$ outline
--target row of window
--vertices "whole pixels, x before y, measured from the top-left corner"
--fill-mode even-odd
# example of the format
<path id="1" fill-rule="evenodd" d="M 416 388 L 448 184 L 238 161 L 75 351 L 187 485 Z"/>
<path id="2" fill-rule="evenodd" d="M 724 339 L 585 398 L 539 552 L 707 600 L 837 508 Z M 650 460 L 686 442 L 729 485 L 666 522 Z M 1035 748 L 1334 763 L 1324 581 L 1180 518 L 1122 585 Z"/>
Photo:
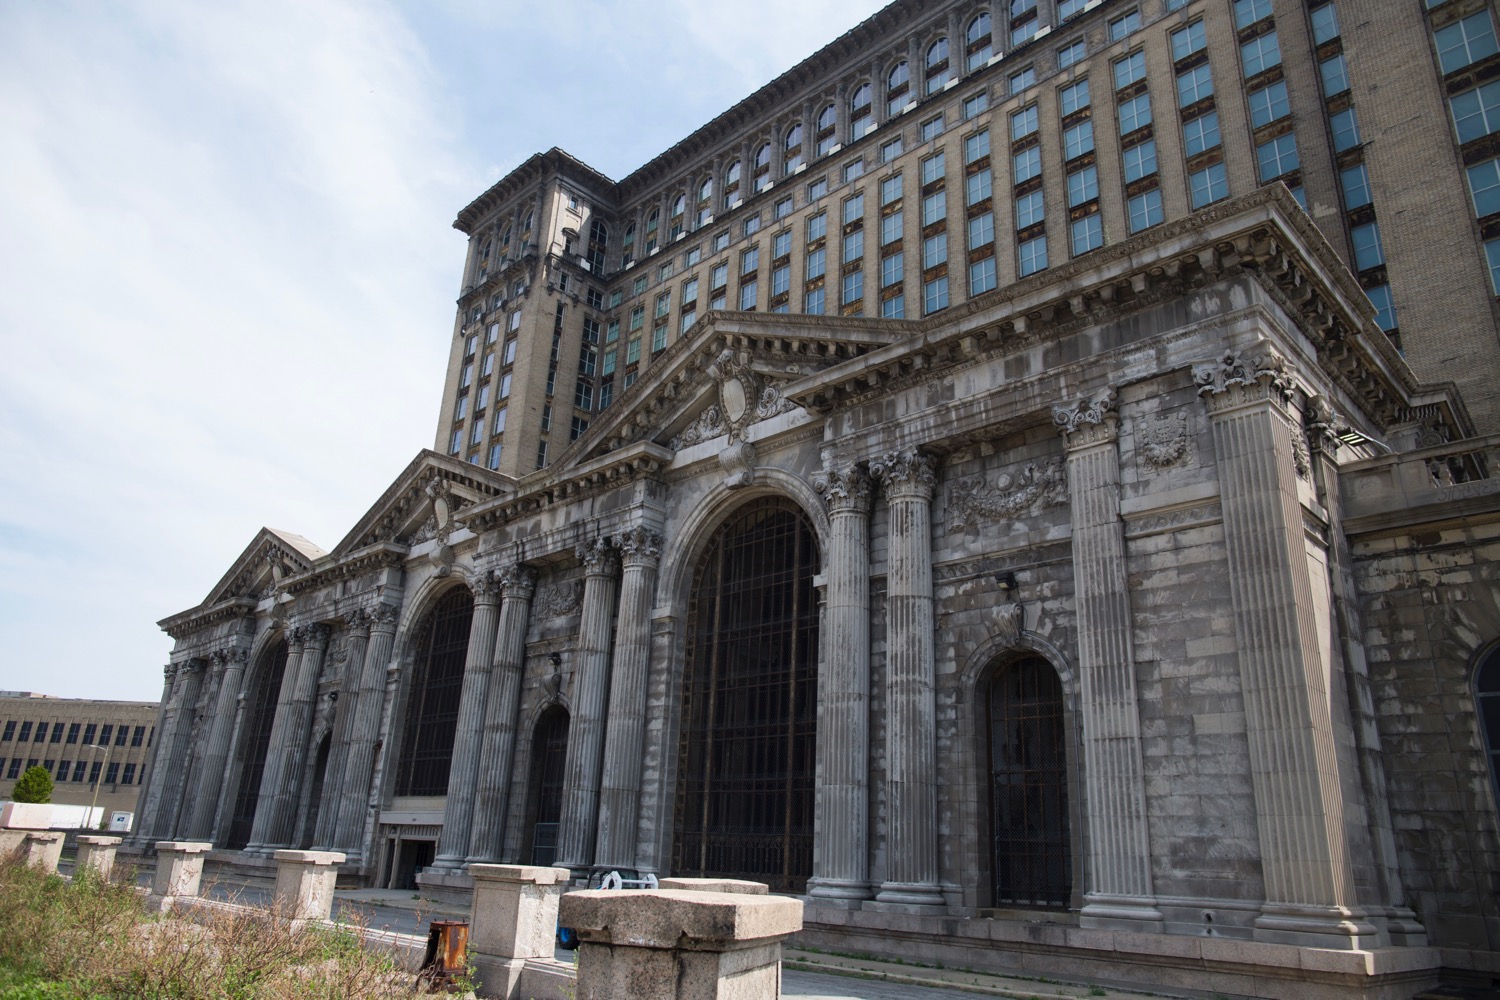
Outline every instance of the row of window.
<path id="1" fill-rule="evenodd" d="M 7 762 L 6 757 L 0 757 L 0 771 L 8 781 L 19 777 L 23 771 L 39 765 L 45 768 L 58 784 L 69 782 L 82 783 L 86 781 L 91 784 L 99 780 L 102 768 L 103 774 L 103 783 L 112 785 L 119 784 L 130 785 L 136 783 L 137 764 L 132 762 L 114 762 L 92 761 L 78 761 L 13 757 Z"/>
<path id="2" fill-rule="evenodd" d="M 150 745 L 145 725 L 132 726 L 128 724 L 114 724 L 46 722 L 7 720 L 0 732 L 0 742 L 37 743 L 94 744 L 96 735 L 100 745 L 140 747 Z"/>

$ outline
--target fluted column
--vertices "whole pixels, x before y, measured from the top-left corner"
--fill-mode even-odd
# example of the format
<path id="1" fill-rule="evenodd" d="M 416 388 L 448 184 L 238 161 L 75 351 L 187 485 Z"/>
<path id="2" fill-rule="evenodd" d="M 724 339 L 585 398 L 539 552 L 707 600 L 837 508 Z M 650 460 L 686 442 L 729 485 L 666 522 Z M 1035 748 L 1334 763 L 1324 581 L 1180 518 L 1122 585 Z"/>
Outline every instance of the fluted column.
<path id="1" fill-rule="evenodd" d="M 246 853 L 266 853 L 272 837 L 276 799 L 288 743 L 288 730 L 291 723 L 291 705 L 297 686 L 308 632 L 305 628 L 288 623 L 283 633 L 288 647 L 287 661 L 284 666 L 269 738 L 267 754 L 263 767 L 252 832 L 245 849 Z"/>
<path id="2" fill-rule="evenodd" d="M 480 757 L 478 784 L 469 845 L 469 862 L 487 862 L 499 860 L 503 850 L 505 817 L 508 809 L 525 658 L 525 643 L 537 575 L 533 567 L 517 564 L 501 570 L 498 575 L 503 593 Z"/>
<path id="3" fill-rule="evenodd" d="M 1234 613 L 1266 901 L 1253 931 L 1257 940 L 1332 948 L 1361 948 L 1373 943 L 1374 930 L 1351 905 L 1355 896 L 1344 831 L 1344 812 L 1329 701 L 1326 665 L 1321 660 L 1297 482 L 1293 434 L 1300 432 L 1292 407 L 1293 383 L 1282 360 L 1262 346 L 1244 354 L 1231 353 L 1193 370 L 1211 420 L 1220 486 L 1231 601 Z"/>
<path id="4" fill-rule="evenodd" d="M 576 547 L 577 556 L 584 564 L 586 573 L 573 687 L 573 706 L 565 765 L 557 866 L 585 870 L 593 866 L 600 780 L 606 720 L 604 714 L 609 684 L 611 627 L 617 592 L 617 555 L 607 538 Z"/>
<path id="5" fill-rule="evenodd" d="M 860 465 L 845 464 L 820 474 L 815 483 L 829 509 L 829 542 L 823 569 L 826 582 L 825 630 L 819 637 L 823 655 L 818 678 L 816 824 L 813 874 L 808 884 L 809 895 L 822 898 L 860 900 L 869 898 L 869 703 L 870 645 L 868 524 L 871 494 L 869 477 Z"/>
<path id="6" fill-rule="evenodd" d="M 346 616 L 347 637 L 345 649 L 345 669 L 335 694 L 342 702 L 337 714 L 318 810 L 313 850 L 330 851 L 337 826 L 340 807 L 345 765 L 358 699 L 358 689 L 370 638 L 370 615 L 362 609 L 356 609 Z"/>
<path id="7" fill-rule="evenodd" d="M 1163 916 L 1154 906 L 1136 684 L 1120 497 L 1117 402 L 1113 385 L 1093 397 L 1054 409 L 1053 416 L 1066 441 L 1071 512 L 1074 595 L 1083 720 L 1083 738 L 1089 823 L 1089 885 L 1082 914 L 1085 925 L 1142 927 L 1141 920 L 1159 929 Z"/>
<path id="8" fill-rule="evenodd" d="M 178 705 L 172 727 L 171 747 L 164 772 L 167 781 L 157 815 L 159 834 L 164 839 L 172 839 L 176 834 L 187 780 L 196 704 L 199 697 L 207 665 L 204 660 L 194 659 L 184 666 L 185 678 L 180 691 Z"/>
<path id="9" fill-rule="evenodd" d="M 615 641 L 600 799 L 596 861 L 600 867 L 636 869 L 637 823 L 640 802 L 648 675 L 651 647 L 651 613 L 655 598 L 656 570 L 661 551 L 662 537 L 657 531 L 638 526 L 623 533 L 617 540 L 622 554 L 621 592 Z"/>
<path id="10" fill-rule="evenodd" d="M 213 658 L 220 676 L 219 690 L 191 814 L 185 833 L 187 840 L 202 841 L 211 837 L 221 791 L 226 786 L 225 773 L 229 747 L 236 718 L 236 708 L 248 655 L 247 650 L 231 648 L 215 652 Z"/>
<path id="11" fill-rule="evenodd" d="M 297 809 L 300 798 L 300 785 L 315 706 L 316 692 L 329 638 L 329 628 L 321 623 L 301 628 L 303 644 L 294 679 L 294 685 L 284 711 L 279 707 L 272 735 L 273 744 L 277 739 L 276 729 L 284 714 L 287 720 L 280 734 L 282 742 L 276 774 L 271 775 L 268 761 L 267 773 L 275 781 L 267 800 L 265 782 L 255 824 L 260 825 L 260 809 L 268 809 L 268 824 L 264 829 L 265 840 L 256 843 L 266 849 L 289 846 L 295 830 L 299 828 Z M 292 675 L 290 654 L 287 675 Z"/>
<path id="12" fill-rule="evenodd" d="M 879 902 L 939 906 L 943 901 L 938 885 L 935 658 L 931 560 L 931 504 L 936 476 L 930 460 L 912 448 L 872 461 L 870 474 L 881 481 L 889 509 L 886 693 L 887 723 L 887 876 L 876 897 Z"/>
<path id="13" fill-rule="evenodd" d="M 336 824 L 332 840 L 334 849 L 345 853 L 350 863 L 357 865 L 362 861 L 361 844 L 366 823 L 376 745 L 379 739 L 387 665 L 391 656 L 399 609 L 380 603 L 368 615 L 369 638 L 361 668 L 340 782 Z"/>
<path id="14" fill-rule="evenodd" d="M 153 835 L 155 820 L 163 790 L 163 776 L 157 765 L 171 715 L 171 697 L 178 670 L 176 665 L 169 663 L 163 667 L 163 689 L 149 753 L 141 783 L 144 790 L 141 794 L 139 815 L 130 839 L 131 844 L 150 844 Z"/>
<path id="15" fill-rule="evenodd" d="M 468 854 L 485 720 L 496 641 L 496 629 L 502 586 L 493 572 L 486 572 L 472 584 L 474 603 L 449 775 L 442 830 L 433 867 L 440 871 L 461 869 Z"/>

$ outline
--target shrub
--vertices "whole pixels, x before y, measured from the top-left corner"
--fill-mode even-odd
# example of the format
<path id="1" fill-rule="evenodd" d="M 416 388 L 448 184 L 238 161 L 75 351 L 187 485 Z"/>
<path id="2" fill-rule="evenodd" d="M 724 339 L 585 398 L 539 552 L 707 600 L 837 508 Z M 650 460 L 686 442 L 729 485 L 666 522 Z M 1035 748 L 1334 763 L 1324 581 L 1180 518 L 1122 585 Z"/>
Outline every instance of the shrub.
<path id="1" fill-rule="evenodd" d="M 20 803 L 43 804 L 51 802 L 54 785 L 52 777 L 44 767 L 39 765 L 28 768 L 17 781 L 12 794 L 13 801 Z"/>

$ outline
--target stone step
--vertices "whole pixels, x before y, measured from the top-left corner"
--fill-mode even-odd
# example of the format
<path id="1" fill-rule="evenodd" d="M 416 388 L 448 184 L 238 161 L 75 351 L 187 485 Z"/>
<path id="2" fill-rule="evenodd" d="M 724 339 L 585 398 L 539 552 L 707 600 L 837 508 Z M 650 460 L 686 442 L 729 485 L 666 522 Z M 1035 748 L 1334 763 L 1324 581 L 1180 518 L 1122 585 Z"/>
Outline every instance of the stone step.
<path id="1" fill-rule="evenodd" d="M 913 964 L 853 955 L 843 955 L 784 947 L 783 966 L 793 969 L 854 976 L 907 985 L 947 988 L 971 993 L 1024 1000 L 1079 1000 L 1084 997 L 1102 1000 L 1145 1000 L 1163 995 L 1115 989 L 1089 983 L 1065 983 L 1056 980 L 1005 976 L 984 972 Z"/>

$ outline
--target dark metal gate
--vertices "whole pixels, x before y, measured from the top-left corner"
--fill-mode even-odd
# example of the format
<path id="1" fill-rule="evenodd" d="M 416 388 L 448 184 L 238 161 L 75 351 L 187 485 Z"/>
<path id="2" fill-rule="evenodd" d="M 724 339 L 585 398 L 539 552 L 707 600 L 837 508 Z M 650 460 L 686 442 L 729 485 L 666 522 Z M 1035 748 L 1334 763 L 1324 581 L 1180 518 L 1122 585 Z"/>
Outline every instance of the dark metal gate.
<path id="1" fill-rule="evenodd" d="M 991 684 L 988 703 L 993 889 L 995 905 L 1067 907 L 1071 892 L 1071 869 L 1062 691 L 1055 671 L 1044 659 L 1032 657 L 1001 667 Z"/>
<path id="2" fill-rule="evenodd" d="M 530 772 L 527 821 L 523 828 L 530 833 L 529 864 L 541 866 L 551 865 L 556 859 L 558 844 L 558 830 L 562 807 L 565 766 L 570 719 L 567 710 L 555 705 L 543 714 L 534 731 Z"/>
<path id="3" fill-rule="evenodd" d="M 684 675 L 674 831 L 673 872 L 679 875 L 744 877 L 766 882 L 776 891 L 802 891 L 812 869 L 818 628 L 813 578 L 819 564 L 815 538 L 806 516 L 788 501 L 765 498 L 740 509 L 715 533 L 697 569 L 689 612 L 688 659 Z"/>

